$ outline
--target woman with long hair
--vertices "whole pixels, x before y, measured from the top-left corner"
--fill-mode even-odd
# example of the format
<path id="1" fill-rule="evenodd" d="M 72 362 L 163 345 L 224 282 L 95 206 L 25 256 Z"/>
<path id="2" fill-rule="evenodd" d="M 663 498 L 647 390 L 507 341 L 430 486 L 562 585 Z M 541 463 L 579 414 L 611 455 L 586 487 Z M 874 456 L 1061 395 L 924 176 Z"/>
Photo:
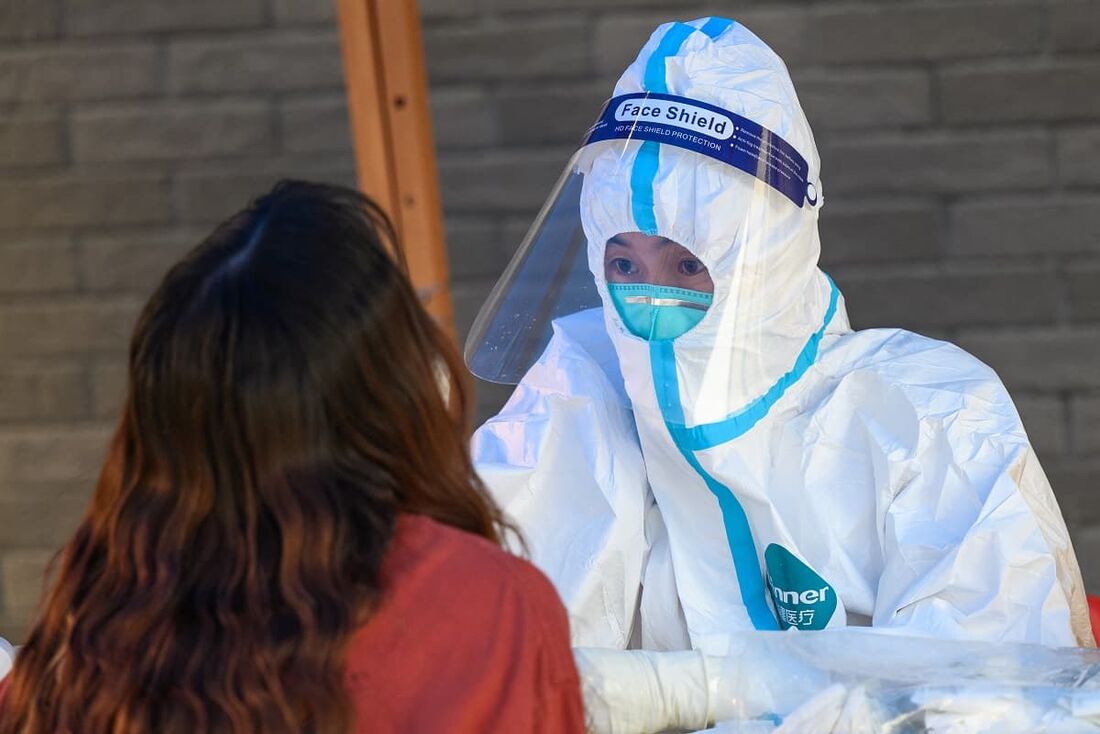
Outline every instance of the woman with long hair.
<path id="1" fill-rule="evenodd" d="M 128 396 L 87 514 L 61 554 L 39 617 L 5 684 L 0 734 L 61 732 L 160 733 L 583 731 L 583 713 L 565 613 L 548 581 L 530 565 L 500 549 L 508 526 L 476 477 L 468 453 L 470 391 L 462 362 L 410 287 L 392 228 L 376 205 L 348 188 L 285 181 L 222 225 L 169 272 L 139 318 L 130 351 Z"/>

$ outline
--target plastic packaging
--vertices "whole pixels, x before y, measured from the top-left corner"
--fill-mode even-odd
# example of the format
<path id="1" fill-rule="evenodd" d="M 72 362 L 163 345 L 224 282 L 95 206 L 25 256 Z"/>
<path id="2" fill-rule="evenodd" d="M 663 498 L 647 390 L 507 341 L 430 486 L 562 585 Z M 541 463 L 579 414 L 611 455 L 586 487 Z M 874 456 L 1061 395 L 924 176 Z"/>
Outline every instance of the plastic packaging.
<path id="1" fill-rule="evenodd" d="M 1100 650 L 1079 648 L 1050 648 L 1037 645 L 934 640 L 851 629 L 812 632 L 752 632 L 734 637 L 724 658 L 693 652 L 668 653 L 588 649 L 576 651 L 592 730 L 599 734 L 646 734 L 650 732 L 704 730 L 712 734 L 994 734 L 1100 734 Z"/>
<path id="2" fill-rule="evenodd" d="M 708 672 L 715 671 L 717 699 L 709 704 L 721 723 L 714 732 L 740 732 L 770 717 L 775 734 L 905 734 L 927 732 L 938 734 L 1100 732 L 1100 654 L 1095 649 L 1042 647 L 1037 645 L 947 641 L 877 633 L 869 630 L 850 629 L 812 633 L 752 633 L 735 638 L 725 659 L 708 659 Z"/>

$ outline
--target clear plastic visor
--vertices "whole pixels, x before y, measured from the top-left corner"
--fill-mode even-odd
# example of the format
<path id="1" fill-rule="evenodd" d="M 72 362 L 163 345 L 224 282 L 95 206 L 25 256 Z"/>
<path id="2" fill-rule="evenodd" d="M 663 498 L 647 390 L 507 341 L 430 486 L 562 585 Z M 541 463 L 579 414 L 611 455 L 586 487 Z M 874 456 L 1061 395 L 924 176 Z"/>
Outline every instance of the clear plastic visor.
<path id="1" fill-rule="evenodd" d="M 579 154 L 574 154 L 543 208 L 477 316 L 466 340 L 465 357 L 470 370 L 480 379 L 496 383 L 517 384 L 542 353 L 550 340 L 553 320 L 585 309 L 600 308 L 602 303 L 588 265 L 587 244 L 580 217 L 580 198 L 584 176 L 576 171 L 575 162 Z"/>
<path id="2" fill-rule="evenodd" d="M 465 357 L 470 370 L 482 380 L 515 385 L 542 354 L 550 339 L 554 320 L 584 310 L 603 307 L 589 263 L 588 244 L 580 216 L 580 198 L 585 176 L 577 170 L 578 153 L 571 159 L 548 200 L 476 318 L 465 343 Z M 708 311 L 714 285 L 706 265 L 685 247 L 670 238 L 633 231 L 617 232 L 604 243 L 602 271 L 612 302 L 626 329 L 640 337 L 653 340 L 677 338 L 695 326 Z"/>

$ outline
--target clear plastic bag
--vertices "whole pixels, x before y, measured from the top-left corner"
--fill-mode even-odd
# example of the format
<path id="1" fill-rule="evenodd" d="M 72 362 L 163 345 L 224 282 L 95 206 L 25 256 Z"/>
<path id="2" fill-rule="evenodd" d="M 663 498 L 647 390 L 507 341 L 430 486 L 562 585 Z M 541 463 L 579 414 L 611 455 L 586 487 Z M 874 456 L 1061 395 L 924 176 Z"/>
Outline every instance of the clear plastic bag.
<path id="1" fill-rule="evenodd" d="M 708 660 L 708 668 L 717 678 L 717 701 L 711 703 L 719 724 L 709 731 L 721 734 L 769 730 L 778 734 L 908 734 L 916 732 L 959 734 L 1034 732 L 1100 734 L 1100 652 L 1094 649 L 1045 647 L 1025 644 L 964 642 L 906 637 L 872 631 L 850 629 L 812 633 L 751 633 L 734 639 L 728 657 Z"/>

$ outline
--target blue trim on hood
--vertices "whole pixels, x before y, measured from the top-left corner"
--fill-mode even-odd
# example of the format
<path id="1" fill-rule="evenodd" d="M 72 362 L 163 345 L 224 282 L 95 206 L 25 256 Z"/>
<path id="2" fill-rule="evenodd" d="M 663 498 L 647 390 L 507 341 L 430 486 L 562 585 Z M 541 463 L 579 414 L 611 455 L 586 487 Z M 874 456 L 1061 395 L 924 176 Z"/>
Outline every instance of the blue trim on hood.
<path id="1" fill-rule="evenodd" d="M 796 359 L 793 368 L 778 379 L 766 393 L 733 416 L 718 422 L 687 429 L 680 394 L 673 341 L 654 341 L 650 343 L 650 356 L 656 396 L 663 420 L 673 442 L 685 460 L 702 479 L 718 503 L 730 552 L 733 559 L 742 601 L 755 629 L 779 629 L 767 600 L 767 593 L 754 540 L 746 514 L 732 491 L 705 471 L 694 454 L 743 435 L 767 415 L 771 408 L 808 370 L 816 360 L 821 339 L 837 311 L 840 292 L 829 278 L 830 300 L 820 328 L 812 334 Z"/>
<path id="2" fill-rule="evenodd" d="M 654 190 L 654 182 L 658 174 L 660 143 L 647 141 L 640 146 L 631 174 L 631 205 L 633 218 L 639 231 L 651 236 L 657 235 Z M 664 93 L 668 91 L 665 72 L 665 63 L 668 58 L 677 54 L 685 41 L 696 29 L 689 25 L 677 23 L 668 29 L 655 50 L 647 61 L 643 81 L 646 91 Z"/>
<path id="3" fill-rule="evenodd" d="M 691 448 L 678 439 L 682 432 L 674 431 L 674 424 L 683 425 L 684 417 L 680 400 L 673 341 L 652 341 L 650 345 L 650 355 L 656 394 L 664 420 L 674 443 L 685 461 L 703 480 L 707 488 L 717 501 L 722 517 L 725 534 L 733 562 L 741 599 L 746 609 L 751 622 L 756 630 L 776 630 L 780 627 L 767 602 L 767 594 L 756 548 L 746 514 L 732 491 L 704 470 Z"/>
<path id="4" fill-rule="evenodd" d="M 655 209 L 654 186 L 659 167 L 660 143 L 653 141 L 644 141 L 641 146 L 636 157 L 630 180 L 632 216 L 639 231 L 650 236 L 658 235 Z M 699 28 L 683 23 L 672 24 L 646 63 L 643 81 L 645 91 L 668 94 L 665 66 L 667 59 L 677 54 L 691 34 L 698 31 L 703 33 L 713 40 L 717 40 L 723 33 L 735 24 L 733 20 L 712 16 Z"/>
<path id="5" fill-rule="evenodd" d="M 693 451 L 701 451 L 720 445 L 743 435 L 767 415 L 771 408 L 806 372 L 815 363 L 821 340 L 838 307 L 839 292 L 835 284 L 826 274 L 830 287 L 830 298 L 828 307 L 820 328 L 810 336 L 790 370 L 779 378 L 764 394 L 734 414 L 720 421 L 687 428 L 682 417 L 677 423 L 669 425 L 669 430 L 673 432 L 675 441 Z"/>
<path id="6" fill-rule="evenodd" d="M 729 28 L 736 24 L 734 20 L 720 17 L 710 17 L 707 21 L 699 30 L 709 36 L 712 40 L 716 40 Z"/>
<path id="7" fill-rule="evenodd" d="M 632 216 L 639 232 L 651 236 L 656 236 L 658 232 L 655 211 L 654 182 L 658 173 L 660 144 L 654 141 L 644 141 L 641 146 L 635 160 L 630 179 Z"/>

